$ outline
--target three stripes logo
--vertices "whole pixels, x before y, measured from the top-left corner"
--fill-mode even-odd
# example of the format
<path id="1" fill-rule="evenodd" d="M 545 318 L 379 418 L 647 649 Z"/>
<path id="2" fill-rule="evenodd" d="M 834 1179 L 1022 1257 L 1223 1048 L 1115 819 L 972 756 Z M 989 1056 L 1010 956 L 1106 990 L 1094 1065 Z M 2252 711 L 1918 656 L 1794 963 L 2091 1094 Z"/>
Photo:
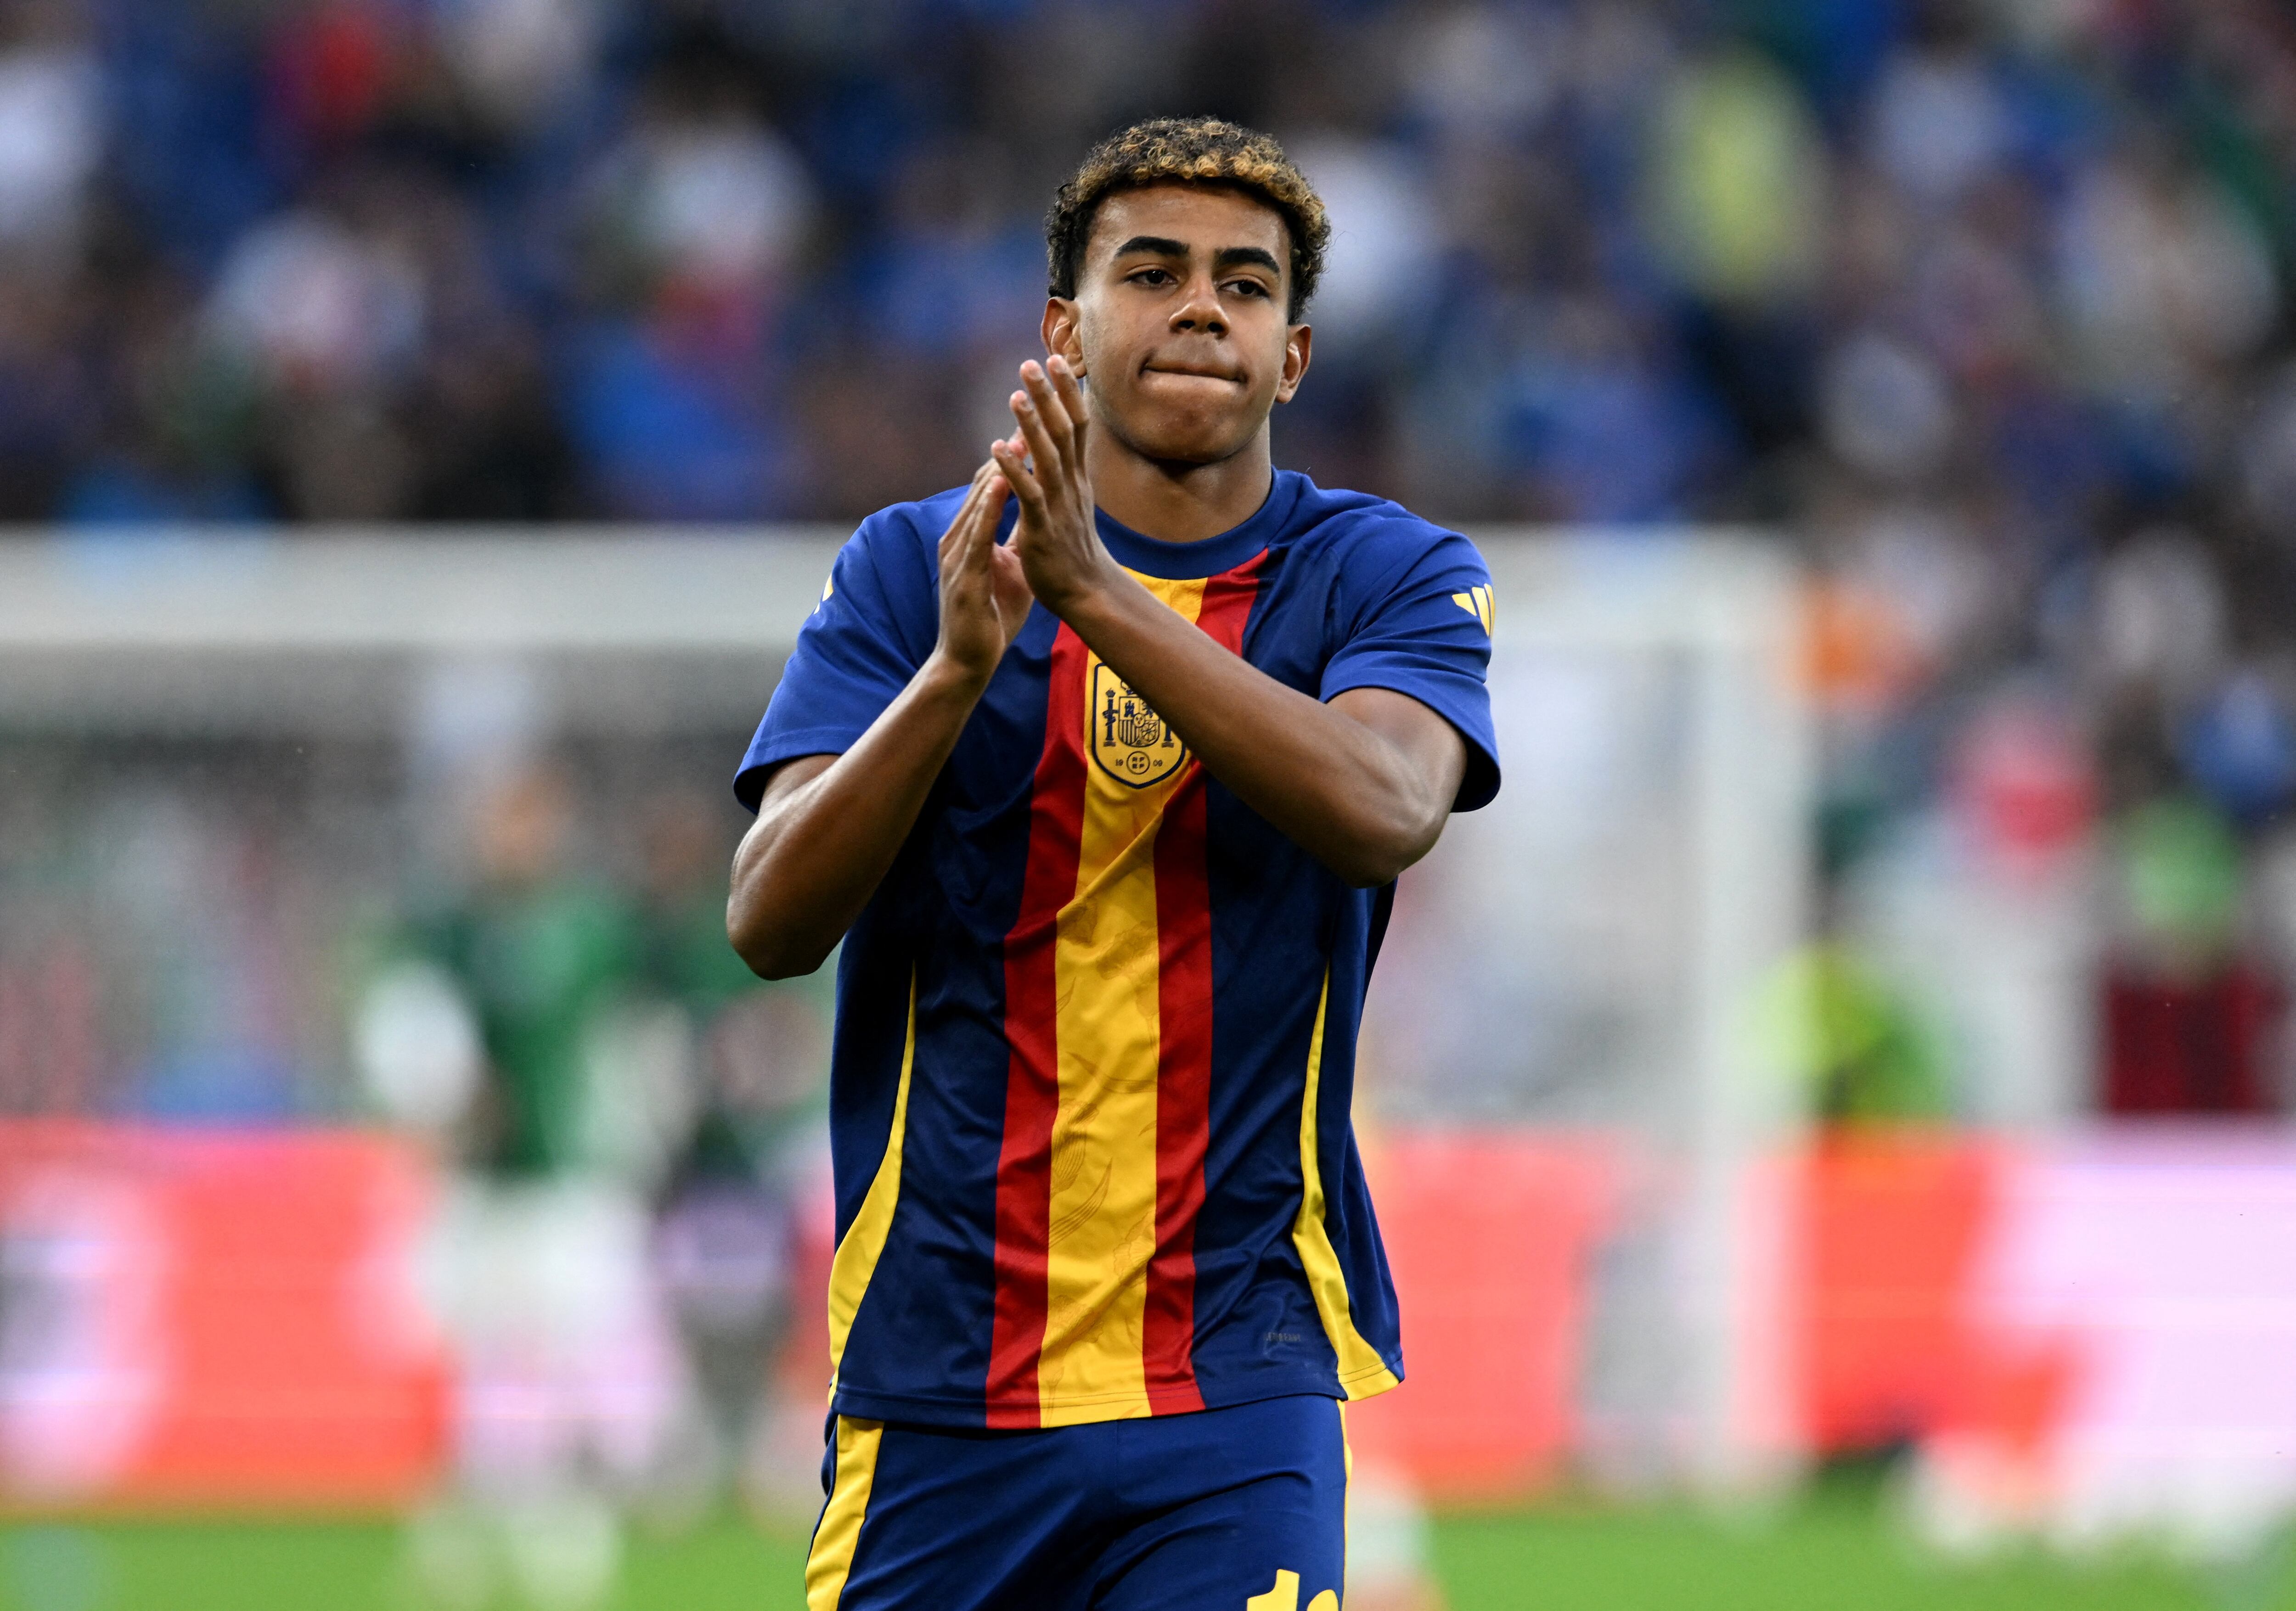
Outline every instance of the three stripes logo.
<path id="1" fill-rule="evenodd" d="M 1452 601 L 1469 614 L 1480 621 L 1488 634 L 1493 631 L 1495 617 L 1495 604 L 1493 588 L 1488 585 L 1478 585 L 1467 591 L 1451 594 Z"/>

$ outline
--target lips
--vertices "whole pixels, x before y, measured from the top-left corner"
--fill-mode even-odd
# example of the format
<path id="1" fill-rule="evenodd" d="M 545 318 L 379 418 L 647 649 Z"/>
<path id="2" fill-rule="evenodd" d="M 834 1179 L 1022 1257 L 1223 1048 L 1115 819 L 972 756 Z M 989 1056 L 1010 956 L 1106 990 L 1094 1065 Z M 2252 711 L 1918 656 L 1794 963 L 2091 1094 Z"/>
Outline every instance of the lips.
<path id="1" fill-rule="evenodd" d="M 1243 377 L 1226 369 L 1172 363 L 1151 363 L 1143 365 L 1143 373 L 1157 373 L 1213 380 L 1240 385 Z"/>

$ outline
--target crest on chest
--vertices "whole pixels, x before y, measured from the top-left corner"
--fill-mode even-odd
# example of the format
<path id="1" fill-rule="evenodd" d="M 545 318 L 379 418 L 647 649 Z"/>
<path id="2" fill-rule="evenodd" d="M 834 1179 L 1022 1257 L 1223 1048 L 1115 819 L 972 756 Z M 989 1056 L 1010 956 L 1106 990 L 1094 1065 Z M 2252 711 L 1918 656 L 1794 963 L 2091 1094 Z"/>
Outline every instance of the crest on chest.
<path id="1" fill-rule="evenodd" d="M 1113 670 L 1102 662 L 1093 662 L 1087 709 L 1091 755 L 1101 770 L 1119 782 L 1136 789 L 1150 787 L 1173 775 L 1187 761 L 1188 750 L 1160 716 Z"/>

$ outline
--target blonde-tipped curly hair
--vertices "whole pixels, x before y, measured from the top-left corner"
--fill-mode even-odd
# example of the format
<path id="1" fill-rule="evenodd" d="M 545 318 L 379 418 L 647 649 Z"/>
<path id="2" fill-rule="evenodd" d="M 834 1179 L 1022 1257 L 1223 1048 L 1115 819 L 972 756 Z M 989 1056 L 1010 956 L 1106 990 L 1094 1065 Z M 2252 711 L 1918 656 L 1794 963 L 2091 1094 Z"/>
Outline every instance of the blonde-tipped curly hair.
<path id="1" fill-rule="evenodd" d="M 1051 295 L 1073 298 L 1095 216 L 1101 203 L 1114 192 L 1162 184 L 1187 184 L 1236 190 L 1262 201 L 1283 219 L 1290 242 L 1290 286 L 1286 317 L 1296 323 L 1306 308 L 1322 270 L 1331 230 L 1324 202 L 1273 137 L 1210 117 L 1142 120 L 1093 146 L 1075 175 L 1059 189 L 1046 222 Z"/>

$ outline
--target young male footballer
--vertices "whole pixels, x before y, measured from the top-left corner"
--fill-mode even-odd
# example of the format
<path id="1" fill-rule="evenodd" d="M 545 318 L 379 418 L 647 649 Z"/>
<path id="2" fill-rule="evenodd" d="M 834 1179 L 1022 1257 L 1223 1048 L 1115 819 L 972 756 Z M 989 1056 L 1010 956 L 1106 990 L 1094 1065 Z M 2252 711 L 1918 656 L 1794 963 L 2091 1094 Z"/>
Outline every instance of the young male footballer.
<path id="1" fill-rule="evenodd" d="M 1486 688 L 1492 593 L 1475 548 L 1392 504 L 1272 468 L 1268 419 L 1309 368 L 1308 302 L 1330 231 L 1320 200 L 1272 139 L 1217 120 L 1155 119 L 1096 146 L 1051 210 L 1045 362 L 1021 366 L 1016 423 L 967 487 L 871 516 L 842 550 L 736 779 L 758 818 L 734 865 L 728 932 L 743 958 L 768 977 L 812 971 L 842 939 L 831 1110 L 838 1234 L 829 1297 L 834 1381 L 825 1502 L 808 1564 L 808 1611 L 1336 1611 L 1341 1589 L 1347 1455 L 1340 1403 L 1396 1386 L 1402 1373 L 1396 1305 L 1349 1120 L 1358 1021 L 1396 878 L 1433 846 L 1449 813 L 1488 803 L 1499 782 Z"/>

